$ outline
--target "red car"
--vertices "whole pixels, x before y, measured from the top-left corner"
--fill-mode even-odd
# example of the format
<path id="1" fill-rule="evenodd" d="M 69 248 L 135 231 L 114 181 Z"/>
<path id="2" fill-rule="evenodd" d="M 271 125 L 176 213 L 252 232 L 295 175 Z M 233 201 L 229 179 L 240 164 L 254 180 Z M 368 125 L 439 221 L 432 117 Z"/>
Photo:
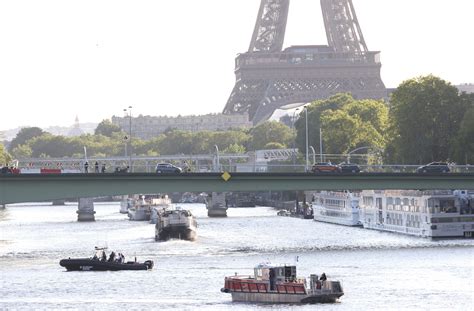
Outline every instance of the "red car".
<path id="1" fill-rule="evenodd" d="M 312 167 L 311 171 L 314 173 L 337 173 L 341 172 L 341 171 L 340 167 L 329 162 L 323 162 L 319 163 L 315 163 Z"/>

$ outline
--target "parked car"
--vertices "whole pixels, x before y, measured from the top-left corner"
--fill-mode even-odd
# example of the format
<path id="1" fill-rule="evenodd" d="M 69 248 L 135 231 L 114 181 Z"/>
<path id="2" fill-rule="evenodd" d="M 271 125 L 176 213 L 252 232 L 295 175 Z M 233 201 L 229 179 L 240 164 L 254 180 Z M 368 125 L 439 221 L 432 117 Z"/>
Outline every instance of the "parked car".
<path id="1" fill-rule="evenodd" d="M 443 162 L 433 162 L 426 165 L 418 167 L 416 170 L 417 173 L 446 173 L 450 172 L 450 169 L 447 163 Z"/>
<path id="2" fill-rule="evenodd" d="M 158 163 L 156 167 L 156 173 L 181 173 L 182 171 L 182 169 L 181 168 L 169 163 Z"/>
<path id="3" fill-rule="evenodd" d="M 340 167 L 329 162 L 322 162 L 318 163 L 315 163 L 312 167 L 311 171 L 314 173 L 325 173 L 323 172 L 332 173 L 338 173 L 341 171 Z"/>
<path id="4" fill-rule="evenodd" d="M 361 171 L 359 166 L 356 164 L 343 162 L 338 165 L 342 173 L 358 173 Z"/>

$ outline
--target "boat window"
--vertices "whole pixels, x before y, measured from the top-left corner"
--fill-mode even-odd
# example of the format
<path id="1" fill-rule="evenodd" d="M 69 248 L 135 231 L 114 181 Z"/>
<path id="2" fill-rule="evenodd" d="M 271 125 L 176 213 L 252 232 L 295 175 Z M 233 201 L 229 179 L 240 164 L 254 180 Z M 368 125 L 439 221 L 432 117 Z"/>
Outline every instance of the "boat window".
<path id="1" fill-rule="evenodd" d="M 409 199 L 408 198 L 404 198 L 403 201 L 403 205 L 404 205 L 408 206 L 409 204 Z"/>
<path id="2" fill-rule="evenodd" d="M 453 199 L 440 199 L 439 201 L 440 209 L 441 207 L 441 212 L 448 213 L 456 213 L 457 211 L 456 206 L 455 208 L 455 203 Z"/>
<path id="3" fill-rule="evenodd" d="M 395 205 L 401 205 L 401 199 L 400 198 L 396 198 L 395 201 Z"/>
<path id="4" fill-rule="evenodd" d="M 393 204 L 393 198 L 392 197 L 388 197 L 387 200 L 387 204 L 389 205 Z"/>

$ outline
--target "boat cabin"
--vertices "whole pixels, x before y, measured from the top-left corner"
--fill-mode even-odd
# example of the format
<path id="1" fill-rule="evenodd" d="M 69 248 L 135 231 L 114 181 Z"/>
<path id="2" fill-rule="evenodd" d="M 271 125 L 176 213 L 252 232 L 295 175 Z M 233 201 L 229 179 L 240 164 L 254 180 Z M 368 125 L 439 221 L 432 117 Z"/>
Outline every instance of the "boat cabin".
<path id="1" fill-rule="evenodd" d="M 280 265 L 262 264 L 258 264 L 254 269 L 254 275 L 256 280 L 287 283 L 288 282 L 295 282 L 297 278 L 296 275 L 296 266 Z"/>

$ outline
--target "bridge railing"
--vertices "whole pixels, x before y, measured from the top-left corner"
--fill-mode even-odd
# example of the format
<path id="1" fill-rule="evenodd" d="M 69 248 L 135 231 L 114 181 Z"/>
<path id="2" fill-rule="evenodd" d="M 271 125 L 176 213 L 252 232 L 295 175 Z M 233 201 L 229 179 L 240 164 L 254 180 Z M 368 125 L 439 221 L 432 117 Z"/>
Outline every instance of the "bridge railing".
<path id="1" fill-rule="evenodd" d="M 305 172 L 305 165 L 300 163 L 287 163 L 285 164 L 260 161 L 249 162 L 250 156 L 229 155 L 226 157 L 221 157 L 219 162 L 212 155 L 194 156 L 187 156 L 184 155 L 171 158 L 167 157 L 157 158 L 134 158 L 132 162 L 132 172 L 140 172 L 153 173 L 157 163 L 168 162 L 174 163 L 176 166 L 183 167 L 186 162 L 193 172 L 211 172 L 218 171 L 241 172 Z M 18 167 L 23 171 L 33 173 L 43 168 L 50 169 L 60 169 L 66 172 L 84 172 L 85 159 L 37 159 L 34 161 L 31 159 L 26 159 L 18 162 Z M 419 165 L 407 165 L 398 164 L 394 165 L 359 165 L 361 171 L 371 173 L 375 172 L 396 173 L 411 173 L 415 172 Z M 87 171 L 92 172 L 96 171 L 94 165 L 97 160 L 100 172 L 103 163 L 106 165 L 106 172 L 114 172 L 116 168 L 124 169 L 128 164 L 128 160 L 119 157 L 115 158 L 92 158 L 88 160 L 89 166 Z M 474 173 L 474 165 L 450 165 L 451 172 L 462 173 Z"/>

